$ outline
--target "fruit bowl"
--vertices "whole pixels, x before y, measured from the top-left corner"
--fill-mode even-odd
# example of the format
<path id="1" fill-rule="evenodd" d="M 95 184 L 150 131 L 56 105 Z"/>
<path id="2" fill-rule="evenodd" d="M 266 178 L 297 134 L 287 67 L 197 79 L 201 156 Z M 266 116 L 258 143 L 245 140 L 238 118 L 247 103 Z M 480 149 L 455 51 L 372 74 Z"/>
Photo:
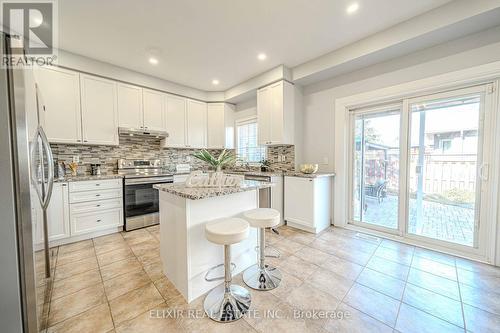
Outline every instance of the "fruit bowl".
<path id="1" fill-rule="evenodd" d="M 307 174 L 313 174 L 317 172 L 319 167 L 318 164 L 301 164 L 300 167 L 300 172 Z"/>

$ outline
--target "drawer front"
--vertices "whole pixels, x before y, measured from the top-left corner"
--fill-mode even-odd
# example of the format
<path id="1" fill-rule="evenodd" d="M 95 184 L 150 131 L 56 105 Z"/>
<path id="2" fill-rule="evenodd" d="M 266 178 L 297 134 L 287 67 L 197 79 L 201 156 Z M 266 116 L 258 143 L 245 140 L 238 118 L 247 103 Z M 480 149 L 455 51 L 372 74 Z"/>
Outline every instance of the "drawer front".
<path id="1" fill-rule="evenodd" d="M 110 189 L 122 189 L 122 179 L 108 179 L 110 180 L 90 181 L 78 181 L 69 183 L 69 191 L 71 192 L 90 191 Z"/>
<path id="2" fill-rule="evenodd" d="M 72 235 L 76 235 L 88 233 L 98 231 L 112 227 L 117 227 L 123 224 L 123 210 L 120 208 L 116 208 L 112 209 L 104 210 L 89 213 L 71 214 L 71 221 Z"/>
<path id="3" fill-rule="evenodd" d="M 122 189 L 120 188 L 118 189 L 113 189 L 96 191 L 74 192 L 69 194 L 71 204 L 76 203 L 92 201 L 97 201 L 109 199 L 122 198 Z"/>
<path id="4" fill-rule="evenodd" d="M 78 203 L 71 204 L 70 210 L 72 214 L 87 213 L 94 212 L 98 210 L 104 210 L 116 208 L 122 208 L 122 201 L 122 198 L 112 199 L 86 202 Z"/>

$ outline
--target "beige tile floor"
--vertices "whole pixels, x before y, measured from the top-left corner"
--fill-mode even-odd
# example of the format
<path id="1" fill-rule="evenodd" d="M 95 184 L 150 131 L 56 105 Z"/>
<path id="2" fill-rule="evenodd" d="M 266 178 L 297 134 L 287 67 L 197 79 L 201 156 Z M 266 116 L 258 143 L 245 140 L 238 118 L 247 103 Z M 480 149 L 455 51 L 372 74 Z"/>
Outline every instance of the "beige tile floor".
<path id="1" fill-rule="evenodd" d="M 162 273 L 159 252 L 159 226 L 149 228 L 126 233 L 119 233 L 59 247 L 55 268 L 55 280 L 49 306 L 47 332 L 309 332 L 465 332 L 489 332 L 500 331 L 500 269 L 490 266 L 387 240 L 367 240 L 350 231 L 332 227 L 317 236 L 286 227 L 280 228 L 280 236 L 268 232 L 268 242 L 281 251 L 281 259 L 269 259 L 270 263 L 277 265 L 283 273 L 283 280 L 279 288 L 268 292 L 252 291 L 252 311 L 242 320 L 228 324 L 216 323 L 203 316 L 203 296 L 188 305 L 172 284 Z M 243 285 L 240 275 L 234 277 L 234 282 Z"/>

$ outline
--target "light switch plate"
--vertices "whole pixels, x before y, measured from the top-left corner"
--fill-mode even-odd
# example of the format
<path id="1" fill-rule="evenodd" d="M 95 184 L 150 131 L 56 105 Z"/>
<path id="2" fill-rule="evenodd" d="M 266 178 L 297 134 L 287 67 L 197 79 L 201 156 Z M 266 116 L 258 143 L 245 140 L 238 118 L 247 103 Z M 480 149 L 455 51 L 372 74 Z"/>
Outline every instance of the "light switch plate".
<path id="1" fill-rule="evenodd" d="M 80 161 L 80 156 L 78 155 L 74 155 L 73 158 L 73 162 L 75 163 L 79 163 Z"/>
<path id="2" fill-rule="evenodd" d="M 329 164 L 329 160 L 328 157 L 323 157 L 323 163 L 324 165 L 328 165 Z"/>

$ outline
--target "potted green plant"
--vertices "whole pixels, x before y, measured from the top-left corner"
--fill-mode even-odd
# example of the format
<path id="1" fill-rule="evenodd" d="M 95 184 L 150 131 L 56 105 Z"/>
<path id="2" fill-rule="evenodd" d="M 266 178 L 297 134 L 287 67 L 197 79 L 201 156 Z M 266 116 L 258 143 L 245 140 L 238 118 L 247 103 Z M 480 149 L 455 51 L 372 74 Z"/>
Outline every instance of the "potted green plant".
<path id="1" fill-rule="evenodd" d="M 271 167 L 271 162 L 267 159 L 262 159 L 260 163 L 261 167 L 260 167 L 262 172 L 266 172 L 269 171 L 270 165 Z"/>
<path id="2" fill-rule="evenodd" d="M 204 149 L 193 154 L 193 157 L 205 162 L 212 168 L 219 173 L 223 167 L 234 163 L 237 158 L 234 153 L 225 149 L 220 153 L 218 157 L 216 157 L 206 150 Z"/>

